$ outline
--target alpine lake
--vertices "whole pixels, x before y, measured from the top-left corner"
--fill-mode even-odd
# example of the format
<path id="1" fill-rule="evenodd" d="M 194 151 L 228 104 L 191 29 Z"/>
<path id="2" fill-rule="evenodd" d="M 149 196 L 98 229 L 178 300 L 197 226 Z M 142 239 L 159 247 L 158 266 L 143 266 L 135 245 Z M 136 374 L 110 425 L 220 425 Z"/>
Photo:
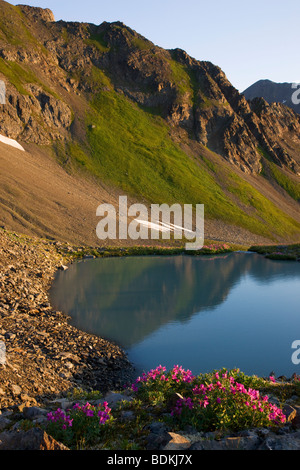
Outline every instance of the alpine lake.
<path id="1" fill-rule="evenodd" d="M 224 368 L 230 369 L 237 368 L 248 375 L 268 376 L 272 373 L 289 377 L 294 373 L 300 373 L 300 367 L 295 360 L 294 342 L 300 339 L 300 266 L 299 262 L 269 260 L 258 254 L 249 252 L 235 252 L 221 255 L 195 256 L 182 255 L 174 256 L 139 256 L 98 258 L 74 263 L 65 271 L 58 271 L 50 293 L 51 302 L 54 307 L 68 314 L 71 318 L 71 323 L 79 329 L 99 336 L 118 344 L 126 351 L 129 360 L 135 366 L 137 375 L 163 364 L 169 370 L 176 364 L 192 371 L 194 375 Z"/>

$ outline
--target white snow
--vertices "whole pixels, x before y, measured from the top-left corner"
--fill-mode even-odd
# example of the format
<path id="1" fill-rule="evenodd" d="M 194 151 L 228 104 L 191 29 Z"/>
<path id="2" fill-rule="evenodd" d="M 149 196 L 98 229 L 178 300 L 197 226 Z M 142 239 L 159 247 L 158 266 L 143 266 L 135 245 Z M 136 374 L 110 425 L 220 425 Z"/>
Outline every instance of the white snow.
<path id="1" fill-rule="evenodd" d="M 25 151 L 23 147 L 16 141 L 14 140 L 1 135 L 0 136 L 0 142 L 4 143 L 5 144 L 9 145 L 23 151 Z"/>
<path id="2" fill-rule="evenodd" d="M 168 224 L 159 221 L 158 223 L 146 221 L 138 219 L 135 219 L 135 222 L 137 222 L 140 224 L 157 231 L 164 232 L 176 232 L 177 230 L 180 232 L 185 231 L 183 232 L 195 233 L 183 227 L 172 224 Z"/>

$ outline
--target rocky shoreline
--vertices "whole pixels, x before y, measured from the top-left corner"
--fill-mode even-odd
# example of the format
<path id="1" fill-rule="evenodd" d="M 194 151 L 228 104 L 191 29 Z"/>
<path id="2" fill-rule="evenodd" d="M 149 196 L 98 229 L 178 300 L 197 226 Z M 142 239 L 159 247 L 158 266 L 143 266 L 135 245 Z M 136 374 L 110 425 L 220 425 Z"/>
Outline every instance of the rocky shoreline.
<path id="1" fill-rule="evenodd" d="M 47 412 L 60 406 L 65 409 L 72 404 L 69 397 L 73 390 L 83 390 L 87 392 L 100 391 L 112 407 L 119 399 L 129 403 L 132 399 L 131 390 L 124 390 L 124 384 L 132 382 L 134 370 L 123 351 L 116 345 L 95 336 L 83 332 L 70 325 L 68 317 L 62 312 L 53 309 L 49 301 L 48 292 L 57 270 L 64 269 L 67 264 L 80 255 L 73 247 L 53 241 L 29 238 L 0 229 L 0 344 L 5 345 L 5 361 L 0 361 L 0 450 L 66 450 L 65 446 L 48 435 L 39 424 L 45 424 Z M 216 433 L 195 433 L 193 429 L 187 429 L 176 434 L 161 423 L 155 423 L 155 416 L 151 415 L 148 419 L 154 420 L 145 434 L 144 448 L 150 450 L 217 450 L 254 449 L 271 450 L 300 449 L 300 396 L 294 396 L 285 402 L 285 411 L 287 418 L 287 425 L 277 435 L 270 430 L 250 430 L 220 438 Z M 134 417 L 134 411 L 126 411 L 126 406 L 123 412 L 119 410 L 120 419 L 131 421 Z M 24 421 L 31 424 L 28 429 L 21 428 Z M 84 256 L 83 248 L 80 256 Z"/>
<path id="2" fill-rule="evenodd" d="M 69 318 L 62 312 L 54 310 L 49 303 L 48 292 L 57 270 L 62 268 L 66 262 L 66 257 L 60 251 L 60 244 L 44 240 L 27 238 L 0 230 L 0 340 L 5 346 L 5 363 L 0 366 L 0 409 L 43 404 L 45 400 L 58 396 L 74 388 L 96 389 L 104 392 L 113 389 L 119 389 L 124 381 L 131 377 L 132 368 L 124 352 L 117 346 L 98 337 L 79 331 L 69 323 Z"/>

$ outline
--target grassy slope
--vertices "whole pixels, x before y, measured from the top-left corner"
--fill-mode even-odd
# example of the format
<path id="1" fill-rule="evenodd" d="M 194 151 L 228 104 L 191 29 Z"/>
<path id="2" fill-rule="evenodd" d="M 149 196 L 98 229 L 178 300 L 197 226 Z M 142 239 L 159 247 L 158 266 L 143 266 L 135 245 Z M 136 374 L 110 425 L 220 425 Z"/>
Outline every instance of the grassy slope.
<path id="1" fill-rule="evenodd" d="M 269 175 L 287 194 L 296 201 L 300 203 L 300 182 L 296 181 L 287 175 L 288 174 L 279 167 L 268 157 L 267 159 L 264 155 L 263 164 L 263 174 L 266 178 Z"/>
<path id="2" fill-rule="evenodd" d="M 4 41 L 10 45 L 18 47 L 21 51 L 26 50 L 27 46 L 37 54 L 48 56 L 48 51 L 33 35 L 29 30 L 24 16 L 17 6 L 11 5 L 0 0 L 0 41 Z M 22 65 L 16 62 L 5 60 L 0 56 L 0 74 L 3 74 L 6 78 L 16 89 L 21 95 L 27 95 L 31 94 L 26 89 L 24 85 L 33 83 L 42 87 L 47 92 L 59 99 L 57 94 L 44 83 L 32 70 L 29 64 L 25 60 Z"/>
<path id="3" fill-rule="evenodd" d="M 87 120 L 87 135 L 90 148 L 90 158 L 81 151 L 73 154 L 89 172 L 122 188 L 125 192 L 145 199 L 151 203 L 174 203 L 205 204 L 206 217 L 219 219 L 241 226 L 253 232 L 269 236 L 274 233 L 280 236 L 290 235 L 299 231 L 300 225 L 286 215 L 249 184 L 232 171 L 228 170 L 222 165 L 215 165 L 208 161 L 190 158 L 170 139 L 168 126 L 162 119 L 147 113 L 124 97 L 116 93 L 111 86 L 111 91 L 103 91 L 95 96 Z M 245 209 L 253 215 L 248 216 Z"/>

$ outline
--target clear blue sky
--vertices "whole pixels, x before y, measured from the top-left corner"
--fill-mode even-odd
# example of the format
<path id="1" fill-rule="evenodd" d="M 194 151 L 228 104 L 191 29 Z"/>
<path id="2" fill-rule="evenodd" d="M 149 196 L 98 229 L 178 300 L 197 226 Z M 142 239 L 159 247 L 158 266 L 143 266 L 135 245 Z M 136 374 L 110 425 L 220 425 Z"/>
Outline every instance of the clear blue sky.
<path id="1" fill-rule="evenodd" d="M 208 60 L 221 67 L 231 82 L 241 92 L 256 81 L 267 78 L 276 82 L 300 82 L 299 40 L 300 20 L 300 0 L 251 0 L 247 1 L 221 0 L 153 0 L 146 2 L 142 0 L 43 0 L 8 2 L 15 5 L 19 3 L 51 9 L 57 20 L 88 22 L 99 24 L 105 21 L 121 21 L 159 46 L 166 48 L 174 48 L 179 47 L 198 60 Z"/>

